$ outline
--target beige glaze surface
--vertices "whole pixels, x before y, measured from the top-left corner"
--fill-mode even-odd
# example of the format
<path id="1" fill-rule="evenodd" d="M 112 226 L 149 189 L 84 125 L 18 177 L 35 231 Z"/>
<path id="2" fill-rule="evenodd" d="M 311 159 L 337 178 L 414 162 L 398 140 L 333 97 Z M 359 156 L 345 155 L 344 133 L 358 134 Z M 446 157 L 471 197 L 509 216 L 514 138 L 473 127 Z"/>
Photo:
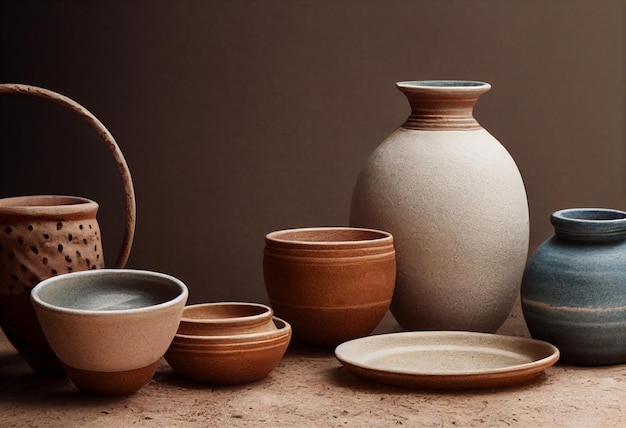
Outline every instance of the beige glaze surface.
<path id="1" fill-rule="evenodd" d="M 366 379 L 387 384 L 420 389 L 441 389 L 445 390 L 510 386 L 519 383 L 523 383 L 539 375 L 558 360 L 559 352 L 557 348 L 548 343 L 531 339 L 492 334 L 453 331 L 435 332 L 421 331 L 423 332 L 405 332 L 372 336 L 347 342 L 337 347 L 335 354 L 345 367 L 356 375 Z"/>
<path id="2" fill-rule="evenodd" d="M 57 339 L 50 340 L 52 348 L 63 363 L 78 369 L 104 372 L 125 371 L 145 367 L 162 357 L 176 331 L 176 320 L 180 318 L 182 307 L 171 307 L 156 313 L 151 317 L 132 315 L 126 315 L 119 318 L 84 315 L 78 325 L 73 317 L 58 313 L 39 313 L 39 320 L 46 325 L 46 334 Z M 64 334 L 70 325 L 72 334 L 68 335 Z"/>
<path id="3" fill-rule="evenodd" d="M 87 371 L 106 372 L 128 371 L 143 368 L 159 360 L 163 356 L 176 332 L 188 295 L 187 287 L 175 278 L 156 272 L 133 270 L 100 269 L 51 278 L 40 283 L 31 294 L 33 305 L 44 332 L 53 350 L 61 362 L 75 369 Z"/>

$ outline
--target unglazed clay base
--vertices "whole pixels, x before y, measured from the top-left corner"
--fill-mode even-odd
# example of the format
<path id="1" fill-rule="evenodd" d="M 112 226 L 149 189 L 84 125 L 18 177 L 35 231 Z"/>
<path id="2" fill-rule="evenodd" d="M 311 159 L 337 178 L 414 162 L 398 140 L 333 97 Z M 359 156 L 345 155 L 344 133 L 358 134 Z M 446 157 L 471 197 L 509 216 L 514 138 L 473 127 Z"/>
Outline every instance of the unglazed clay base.
<path id="1" fill-rule="evenodd" d="M 63 367 L 71 381 L 82 391 L 91 394 L 109 396 L 126 395 L 131 394 L 139 390 L 151 380 L 156 370 L 159 361 L 145 367 L 133 370 L 117 372 L 104 372 L 88 371 L 74 368 L 62 363 Z"/>

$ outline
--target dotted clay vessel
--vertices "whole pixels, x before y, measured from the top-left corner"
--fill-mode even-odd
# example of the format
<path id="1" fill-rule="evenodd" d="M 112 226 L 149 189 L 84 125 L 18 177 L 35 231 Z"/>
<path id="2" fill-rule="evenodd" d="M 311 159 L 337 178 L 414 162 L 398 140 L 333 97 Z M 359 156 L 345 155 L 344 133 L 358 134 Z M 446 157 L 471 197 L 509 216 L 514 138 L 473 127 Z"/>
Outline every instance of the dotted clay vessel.
<path id="1" fill-rule="evenodd" d="M 13 346 L 23 355 L 34 370 L 39 373 L 61 372 L 61 367 L 45 337 L 30 301 L 30 292 L 39 282 L 50 277 L 71 272 L 105 268 L 99 225 L 96 219 L 98 204 L 88 199 L 71 196 L 54 196 L 23 196 L 0 199 L 0 326 Z M 0 84 L 0 94 L 16 94 L 29 95 L 49 100 L 76 113 L 88 122 L 106 142 L 113 154 L 124 182 L 126 197 L 126 230 L 123 244 L 115 267 L 124 267 L 129 256 L 135 229 L 135 200 L 132 180 L 125 160 L 116 142 L 100 121 L 83 107 L 67 97 L 42 88 L 17 84 Z"/>

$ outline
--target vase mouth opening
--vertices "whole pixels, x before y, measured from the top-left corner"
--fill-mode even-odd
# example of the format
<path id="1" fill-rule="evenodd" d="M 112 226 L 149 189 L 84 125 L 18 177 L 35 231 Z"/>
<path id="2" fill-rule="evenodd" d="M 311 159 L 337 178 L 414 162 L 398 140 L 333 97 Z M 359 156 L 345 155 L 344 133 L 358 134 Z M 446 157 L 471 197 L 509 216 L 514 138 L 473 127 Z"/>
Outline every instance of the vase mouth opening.
<path id="1" fill-rule="evenodd" d="M 626 221 L 626 212 L 614 209 L 594 208 L 573 208 L 569 209 L 565 209 L 557 211 L 552 214 L 552 218 L 556 220 L 583 222 L 591 223 L 594 222 L 598 223 Z"/>
<path id="2" fill-rule="evenodd" d="M 596 241 L 596 242 L 621 240 L 626 239 L 626 212 L 614 209 L 596 208 L 573 208 L 556 211 L 551 215 L 550 220 L 554 227 L 556 236 L 563 238 L 574 240 Z"/>
<path id="3" fill-rule="evenodd" d="M 482 81 L 460 80 L 417 80 L 413 81 L 401 81 L 396 83 L 398 88 L 413 89 L 423 89 L 446 90 L 477 90 L 475 89 L 487 90 L 491 88 L 491 84 Z"/>

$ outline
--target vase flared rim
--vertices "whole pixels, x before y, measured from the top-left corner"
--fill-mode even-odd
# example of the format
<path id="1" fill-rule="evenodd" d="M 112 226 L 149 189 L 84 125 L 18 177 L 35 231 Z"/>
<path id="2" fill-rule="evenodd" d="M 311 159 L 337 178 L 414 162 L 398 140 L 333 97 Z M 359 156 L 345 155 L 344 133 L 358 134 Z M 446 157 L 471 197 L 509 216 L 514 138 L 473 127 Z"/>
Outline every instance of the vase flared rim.
<path id="1" fill-rule="evenodd" d="M 599 208 L 569 208 L 556 211 L 552 213 L 550 220 L 555 229 L 556 235 L 562 237 L 581 240 L 614 240 L 626 238 L 626 212 L 617 209 Z"/>
<path id="2" fill-rule="evenodd" d="M 446 91 L 463 91 L 488 90 L 491 88 L 490 84 L 482 81 L 464 80 L 416 80 L 412 81 L 400 81 L 395 83 L 398 88 L 413 89 Z"/>

